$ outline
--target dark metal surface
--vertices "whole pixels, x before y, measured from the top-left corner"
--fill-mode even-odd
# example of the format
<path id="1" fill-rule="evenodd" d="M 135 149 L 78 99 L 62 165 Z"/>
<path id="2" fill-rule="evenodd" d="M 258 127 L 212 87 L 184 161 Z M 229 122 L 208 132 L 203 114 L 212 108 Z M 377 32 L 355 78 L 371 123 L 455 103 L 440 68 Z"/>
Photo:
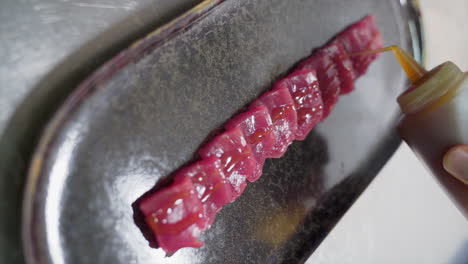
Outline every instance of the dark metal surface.
<path id="1" fill-rule="evenodd" d="M 107 60 L 139 38 L 143 37 L 150 32 L 195 5 L 200 0 L 100 0 L 70 0 L 66 1 L 46 0 L 2 0 L 0 4 L 0 57 L 2 61 L 0 65 L 0 222 L 0 263 L 23 263 L 20 229 L 21 223 L 21 205 L 27 168 L 33 151 L 46 123 L 64 99 L 79 83 Z"/>
<path id="2" fill-rule="evenodd" d="M 410 38 L 405 25 L 406 13 L 393 1 L 257 1 L 243 1 L 229 0 L 214 8 L 210 14 L 157 47 L 153 47 L 150 40 L 141 44 L 150 47 L 139 54 L 143 49 L 135 48 L 137 56 L 123 56 L 123 61 L 132 60 L 96 87 L 91 81 L 79 88 L 55 117 L 43 138 L 30 174 L 24 239 L 32 263 L 207 263 L 284 262 L 301 261 L 313 250 L 372 179 L 398 144 L 398 140 L 391 131 L 397 112 L 393 99 L 404 88 L 404 78 L 392 57 L 382 57 L 357 84 L 358 91 L 343 98 L 330 118 L 318 127 L 306 141 L 295 143 L 284 158 L 267 162 L 264 175 L 261 180 L 249 186 L 241 199 L 225 208 L 212 228 L 203 236 L 207 246 L 199 250 L 185 249 L 166 259 L 161 250 L 151 249 L 133 221 L 132 202 L 151 187 L 156 181 L 187 161 L 209 132 L 216 128 L 288 70 L 314 47 L 321 45 L 337 31 L 368 13 L 375 14 L 387 42 L 409 48 Z"/>

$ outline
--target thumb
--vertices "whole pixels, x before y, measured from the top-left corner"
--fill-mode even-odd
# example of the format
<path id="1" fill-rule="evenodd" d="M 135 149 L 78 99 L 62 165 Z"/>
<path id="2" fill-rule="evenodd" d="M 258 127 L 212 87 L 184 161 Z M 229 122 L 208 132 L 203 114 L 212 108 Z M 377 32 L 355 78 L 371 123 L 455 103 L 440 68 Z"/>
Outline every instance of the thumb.
<path id="1" fill-rule="evenodd" d="M 443 159 L 443 165 L 446 171 L 458 179 L 468 185 L 468 145 L 459 145 L 450 149 L 445 155 Z"/>

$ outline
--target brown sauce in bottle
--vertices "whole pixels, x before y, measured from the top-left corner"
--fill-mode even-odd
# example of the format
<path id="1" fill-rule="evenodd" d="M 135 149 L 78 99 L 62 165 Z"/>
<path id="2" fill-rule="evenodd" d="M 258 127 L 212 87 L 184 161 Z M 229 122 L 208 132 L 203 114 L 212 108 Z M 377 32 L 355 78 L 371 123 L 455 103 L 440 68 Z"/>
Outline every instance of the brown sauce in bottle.
<path id="1" fill-rule="evenodd" d="M 446 172 L 442 164 L 444 155 L 452 146 L 460 144 L 468 144 L 468 73 L 463 73 L 453 62 L 445 62 L 428 72 L 409 55 L 396 45 L 381 49 L 363 52 L 359 54 L 387 51 L 393 52 L 412 84 L 409 88 L 398 97 L 398 102 L 403 113 L 402 117 L 398 125 L 398 131 L 402 137 L 424 164 L 432 173 L 461 212 L 468 218 L 468 186 Z"/>

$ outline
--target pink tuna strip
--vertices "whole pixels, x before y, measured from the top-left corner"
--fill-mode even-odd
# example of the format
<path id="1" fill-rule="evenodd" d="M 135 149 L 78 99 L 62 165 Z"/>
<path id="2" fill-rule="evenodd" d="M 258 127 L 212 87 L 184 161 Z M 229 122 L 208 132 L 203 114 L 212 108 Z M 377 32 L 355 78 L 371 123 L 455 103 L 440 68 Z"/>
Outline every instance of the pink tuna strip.
<path id="1" fill-rule="evenodd" d="M 295 135 L 297 140 L 303 140 L 318 122 L 322 121 L 323 107 L 322 100 L 316 77 L 314 71 L 306 68 L 301 70 L 296 70 L 285 78 L 277 82 L 274 86 L 274 90 L 285 88 L 288 89 L 294 102 L 297 115 L 297 130 Z"/>
<path id="2" fill-rule="evenodd" d="M 338 42 L 342 44 L 346 50 L 350 54 L 373 49 L 377 49 L 382 47 L 382 40 L 374 16 L 369 15 L 348 27 L 336 36 L 332 42 Z M 377 58 L 378 53 L 371 54 L 352 56 L 351 58 L 356 76 L 358 77 L 364 74 L 371 62 Z"/>
<path id="3" fill-rule="evenodd" d="M 325 119 L 330 114 L 338 100 L 340 93 L 340 89 L 341 83 L 339 79 L 339 72 L 337 66 L 333 61 L 329 55 L 322 53 L 316 53 L 303 61 L 303 62 L 299 64 L 296 71 L 300 72 L 305 69 L 312 69 L 317 73 L 317 77 L 323 103 L 323 112 L 322 119 Z"/>
<path id="4" fill-rule="evenodd" d="M 345 94 L 349 93 L 354 90 L 354 81 L 356 78 L 354 71 L 353 65 L 351 60 L 342 44 L 339 42 L 328 43 L 326 46 L 320 48 L 315 51 L 317 53 L 324 53 L 328 55 L 336 65 L 339 74 L 338 78 L 340 81 L 341 86 L 340 87 L 340 94 Z"/>
<path id="5" fill-rule="evenodd" d="M 245 179 L 254 179 L 257 175 L 257 163 L 253 155 L 252 151 L 239 127 L 235 127 L 224 132 L 217 136 L 210 142 L 201 148 L 198 152 L 203 159 L 211 156 L 215 156 L 221 160 L 221 167 L 226 177 L 232 188 L 236 198 L 242 194 L 246 186 Z"/>
<path id="6" fill-rule="evenodd" d="M 250 175 L 253 176 L 246 179 L 252 182 L 257 180 L 261 176 L 264 163 L 266 158 L 271 156 L 276 141 L 272 126 L 272 121 L 267 108 L 263 105 L 262 105 L 251 108 L 251 109 L 236 116 L 226 123 L 225 128 L 228 129 L 239 127 L 242 131 L 246 140 L 250 147 L 257 162 L 257 168 L 253 174 Z"/>
<path id="7" fill-rule="evenodd" d="M 273 123 L 273 130 L 275 137 L 275 142 L 269 157 L 278 158 L 282 156 L 295 138 L 297 130 L 297 117 L 295 105 L 287 87 L 279 87 L 279 88 L 265 93 L 258 99 L 251 104 L 251 107 L 255 107 L 260 105 L 264 105 L 267 107 Z"/>
<path id="8" fill-rule="evenodd" d="M 145 221 L 154 232 L 159 246 L 169 253 L 174 252 L 180 248 L 185 247 L 199 247 L 204 244 L 198 238 L 202 231 L 207 228 L 206 218 L 204 216 L 204 210 L 201 202 L 198 198 L 194 191 L 194 187 L 190 179 L 186 179 L 177 182 L 142 200 L 139 207 L 145 217 Z"/>
<path id="9" fill-rule="evenodd" d="M 248 111 L 238 115 L 226 123 L 226 130 L 201 148 L 198 152 L 202 159 L 177 172 L 172 184 L 144 198 L 139 205 L 146 222 L 153 232 L 160 247 L 168 253 L 172 253 L 183 247 L 199 247 L 204 244 L 198 240 L 199 235 L 213 223 L 215 216 L 225 204 L 233 201 L 242 194 L 246 186 L 246 179 L 253 182 L 260 177 L 265 158 L 282 156 L 293 139 L 303 140 L 313 127 L 328 116 L 337 102 L 340 94 L 348 93 L 354 89 L 354 80 L 365 72 L 370 64 L 378 55 L 373 54 L 349 57 L 347 53 L 352 53 L 379 48 L 383 45 L 374 17 L 367 16 L 346 29 L 324 47 L 318 49 L 310 56 L 301 62 L 291 74 L 275 83 L 272 91 L 267 92 L 252 103 Z"/>
<path id="10" fill-rule="evenodd" d="M 189 166 L 182 169 L 174 176 L 175 182 L 184 181 L 188 178 L 192 181 L 195 192 L 198 198 L 202 202 L 204 209 L 204 215 L 207 219 L 208 224 L 211 225 L 217 212 L 226 204 L 235 200 L 236 196 L 233 192 L 231 185 L 226 179 L 221 168 L 221 160 L 214 156 L 212 156 L 194 163 Z"/>

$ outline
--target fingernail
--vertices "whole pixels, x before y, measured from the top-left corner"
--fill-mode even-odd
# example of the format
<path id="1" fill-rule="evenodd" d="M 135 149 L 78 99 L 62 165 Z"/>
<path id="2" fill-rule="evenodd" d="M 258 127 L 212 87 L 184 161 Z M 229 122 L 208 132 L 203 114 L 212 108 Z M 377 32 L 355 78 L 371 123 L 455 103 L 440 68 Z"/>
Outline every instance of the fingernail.
<path id="1" fill-rule="evenodd" d="M 466 184 L 468 184 L 468 145 L 463 146 L 455 147 L 448 151 L 444 157 L 443 161 L 443 165 L 446 171 Z"/>

